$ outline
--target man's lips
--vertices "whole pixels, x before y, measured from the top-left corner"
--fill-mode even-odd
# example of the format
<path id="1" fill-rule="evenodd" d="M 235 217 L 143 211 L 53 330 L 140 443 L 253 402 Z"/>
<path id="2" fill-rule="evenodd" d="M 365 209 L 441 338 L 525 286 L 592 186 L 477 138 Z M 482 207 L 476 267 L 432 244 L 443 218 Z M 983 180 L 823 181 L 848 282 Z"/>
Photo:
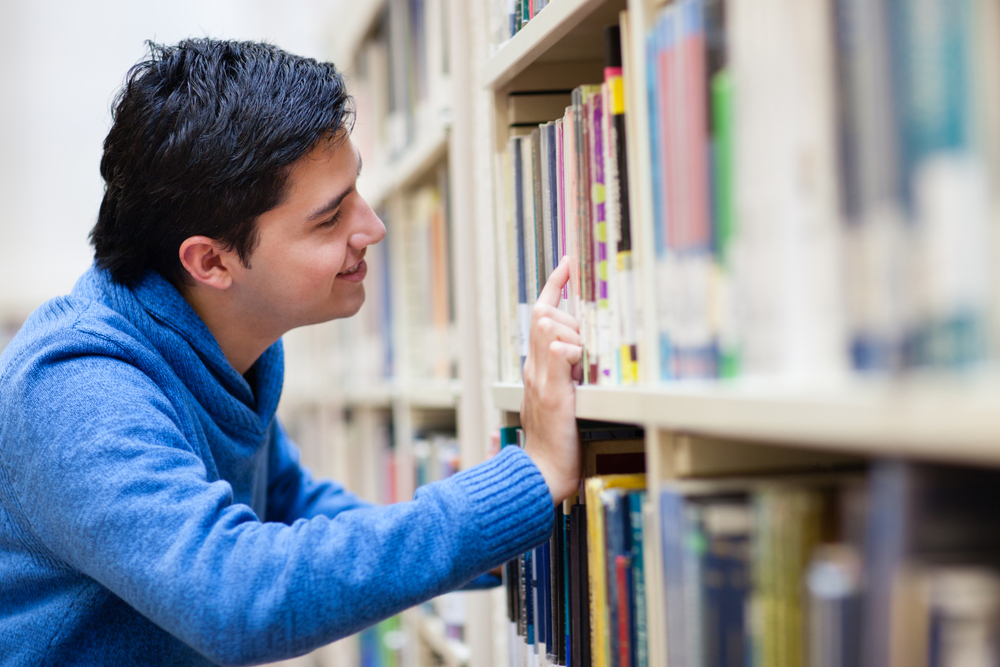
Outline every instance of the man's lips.
<path id="1" fill-rule="evenodd" d="M 363 280 L 367 271 L 367 266 L 365 261 L 361 260 L 354 266 L 347 270 L 337 274 L 337 278 L 351 282 L 359 282 Z"/>

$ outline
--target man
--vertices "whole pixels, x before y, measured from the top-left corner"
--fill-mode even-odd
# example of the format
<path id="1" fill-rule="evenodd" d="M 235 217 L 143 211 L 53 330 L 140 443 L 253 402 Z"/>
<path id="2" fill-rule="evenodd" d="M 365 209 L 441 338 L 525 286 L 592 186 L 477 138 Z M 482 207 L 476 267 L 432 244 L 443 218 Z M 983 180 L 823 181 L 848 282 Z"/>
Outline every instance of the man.
<path id="1" fill-rule="evenodd" d="M 349 138 L 351 101 L 334 66 L 300 58 L 263 44 L 192 40 L 173 47 L 151 46 L 151 57 L 133 68 L 117 101 L 101 164 L 107 190 L 92 235 L 96 262 L 68 295 L 48 302 L 33 314 L 0 358 L 0 665 L 246 664 L 299 655 L 458 586 L 547 539 L 553 506 L 575 490 L 580 475 L 571 372 L 581 353 L 576 321 L 555 308 L 569 269 L 563 264 L 554 274 L 535 309 L 522 415 L 527 435 L 525 451 L 509 448 L 491 461 L 421 489 L 412 503 L 371 507 L 332 482 L 314 480 L 298 463 L 297 454 L 275 414 L 283 376 L 281 336 L 292 328 L 355 314 L 364 300 L 365 248 L 383 238 L 385 228 L 354 188 L 361 162 Z"/>

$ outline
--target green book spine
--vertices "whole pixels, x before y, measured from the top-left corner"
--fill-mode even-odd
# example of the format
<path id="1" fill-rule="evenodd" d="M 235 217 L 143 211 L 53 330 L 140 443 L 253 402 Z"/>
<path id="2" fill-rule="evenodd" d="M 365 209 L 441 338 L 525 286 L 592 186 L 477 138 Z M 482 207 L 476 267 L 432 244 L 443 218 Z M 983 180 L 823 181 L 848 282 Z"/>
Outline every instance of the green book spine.
<path id="1" fill-rule="evenodd" d="M 710 84 L 710 98 L 713 133 L 714 205 L 715 247 L 720 270 L 724 281 L 731 283 L 731 246 L 736 224 L 734 201 L 733 114 L 733 85 L 729 72 L 724 69 L 713 75 Z M 719 376 L 726 378 L 736 377 L 739 373 L 740 361 L 737 341 L 732 329 L 732 308 L 723 303 L 720 333 Z"/>

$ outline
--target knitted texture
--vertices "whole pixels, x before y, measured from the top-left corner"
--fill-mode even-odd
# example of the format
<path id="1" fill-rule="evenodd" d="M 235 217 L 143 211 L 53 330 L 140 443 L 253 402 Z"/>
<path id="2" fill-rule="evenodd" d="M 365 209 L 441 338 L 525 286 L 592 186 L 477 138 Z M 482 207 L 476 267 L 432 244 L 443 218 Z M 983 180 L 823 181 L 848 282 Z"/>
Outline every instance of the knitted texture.
<path id="1" fill-rule="evenodd" d="M 300 655 L 470 581 L 483 572 L 546 540 L 553 522 L 552 501 L 540 472 L 522 451 L 509 447 L 493 460 L 417 491 L 414 501 L 384 507 L 368 505 L 333 482 L 312 480 L 275 414 L 282 386 L 283 352 L 279 341 L 254 364 L 254 388 L 229 364 L 207 327 L 169 283 L 154 273 L 131 290 L 112 283 L 102 271 L 90 269 L 67 296 L 50 301 L 36 311 L 0 357 L 0 665 L 251 664 Z"/>

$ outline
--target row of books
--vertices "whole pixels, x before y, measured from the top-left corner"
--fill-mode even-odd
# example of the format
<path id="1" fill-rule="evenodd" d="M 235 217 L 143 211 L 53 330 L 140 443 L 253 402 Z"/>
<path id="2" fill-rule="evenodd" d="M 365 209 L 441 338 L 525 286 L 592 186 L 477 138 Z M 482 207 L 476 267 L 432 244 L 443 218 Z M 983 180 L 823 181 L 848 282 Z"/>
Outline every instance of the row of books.
<path id="1" fill-rule="evenodd" d="M 1000 234 L 1000 14 L 993 0 L 822 0 L 810 3 L 776 0 L 748 5 L 746 0 L 677 0 L 659 10 L 644 36 L 646 70 L 617 72 L 621 54 L 608 39 L 606 83 L 576 89 L 565 105 L 531 121 L 512 113 L 510 141 L 497 169 L 500 275 L 501 366 L 504 380 L 515 381 L 526 346 L 526 315 L 556 256 L 569 254 L 575 270 L 568 305 L 584 327 L 588 383 L 630 383 L 639 349 L 625 357 L 623 346 L 654 338 L 659 365 L 649 379 L 772 377 L 814 381 L 837 380 L 853 373 L 891 373 L 920 368 L 963 369 L 990 361 L 1000 349 L 997 244 Z M 649 152 L 651 170 L 631 180 L 651 186 L 652 217 L 647 223 L 629 214 L 629 155 Z M 625 137 L 624 104 L 616 103 L 616 87 L 642 90 L 648 127 Z M 652 247 L 653 267 L 635 267 L 646 249 L 632 246 L 640 222 L 650 224 L 638 236 Z M 516 112 L 532 94 L 514 92 L 509 101 Z M 627 15 L 623 15 L 621 38 L 630 53 Z M 615 274 L 621 265 L 632 271 L 626 279 Z M 653 303 L 653 313 L 639 312 L 644 302 Z"/>
<path id="2" fill-rule="evenodd" d="M 495 50 L 518 32 L 543 9 L 550 4 L 553 0 L 491 0 L 490 7 L 491 33 L 492 39 L 491 48 Z"/>
<path id="3" fill-rule="evenodd" d="M 516 381 L 527 350 L 531 308 L 547 278 L 563 255 L 570 258 L 570 281 L 563 294 L 566 308 L 580 321 L 585 344 L 584 381 L 595 385 L 636 382 L 638 363 L 635 284 L 631 252 L 631 229 L 627 192 L 627 163 L 625 151 L 624 99 L 619 28 L 611 27 L 605 33 L 607 60 L 604 84 L 582 86 L 570 91 L 510 96 L 510 140 L 498 172 L 502 175 L 498 241 L 501 259 L 499 299 L 503 379 Z M 536 116 L 548 114 L 562 116 L 539 125 Z"/>
<path id="4" fill-rule="evenodd" d="M 361 46 L 354 63 L 338 63 L 347 75 L 357 111 L 353 138 L 368 168 L 387 164 L 402 153 L 429 127 L 440 127 L 450 122 L 452 104 L 447 29 L 447 0 L 389 0 L 372 34 Z"/>
<path id="5" fill-rule="evenodd" d="M 837 0 L 809 3 L 781 0 L 749 5 L 741 0 L 682 0 L 663 7 L 645 38 L 652 166 L 660 378 L 778 375 L 802 378 L 841 376 L 850 370 L 890 372 L 924 366 L 959 368 L 987 359 L 991 347 L 990 316 L 996 306 L 992 286 L 1000 197 L 999 66 L 1000 12 L 992 1 Z"/>
<path id="6" fill-rule="evenodd" d="M 849 470 L 773 478 L 686 481 L 668 484 L 657 499 L 648 498 L 644 474 L 597 475 L 586 480 L 582 494 L 558 508 L 551 540 L 505 566 L 511 666 L 562 665 L 569 667 L 855 667 L 988 667 L 1000 662 L 1000 562 L 997 558 L 997 472 L 887 462 Z"/>
<path id="7" fill-rule="evenodd" d="M 447 379 L 457 377 L 457 349 L 451 253 L 451 226 L 448 205 L 448 170 L 443 165 L 437 173 L 436 183 L 421 188 L 405 199 L 402 224 L 394 225 L 387 235 L 392 234 L 391 242 L 402 245 L 400 272 L 402 276 L 400 302 L 405 333 L 400 344 L 407 347 L 407 377 L 422 379 Z"/>

